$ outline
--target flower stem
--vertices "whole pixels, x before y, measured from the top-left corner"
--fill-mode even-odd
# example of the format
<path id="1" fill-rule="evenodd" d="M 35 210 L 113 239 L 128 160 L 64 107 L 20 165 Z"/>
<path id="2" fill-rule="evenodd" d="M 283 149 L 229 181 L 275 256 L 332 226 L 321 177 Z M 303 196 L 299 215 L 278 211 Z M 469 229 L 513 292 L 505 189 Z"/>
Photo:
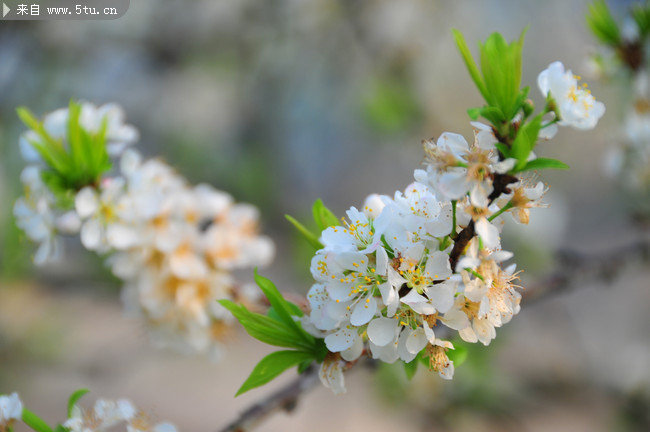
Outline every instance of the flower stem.
<path id="1" fill-rule="evenodd" d="M 489 217 L 488 216 L 488 221 L 491 222 L 497 217 L 499 216 L 508 210 L 513 207 L 512 201 L 510 201 L 499 210 L 493 214 Z"/>
<path id="2" fill-rule="evenodd" d="M 450 236 L 454 240 L 457 234 L 456 230 L 457 216 L 456 214 L 457 210 L 457 200 L 453 200 L 451 201 L 452 205 L 452 230 Z"/>

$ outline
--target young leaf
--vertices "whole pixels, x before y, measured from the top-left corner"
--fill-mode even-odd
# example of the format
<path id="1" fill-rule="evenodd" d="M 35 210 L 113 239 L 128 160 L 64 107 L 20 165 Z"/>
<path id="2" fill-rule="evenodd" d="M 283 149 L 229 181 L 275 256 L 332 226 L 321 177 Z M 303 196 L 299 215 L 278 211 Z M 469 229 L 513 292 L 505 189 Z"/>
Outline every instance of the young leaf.
<path id="1" fill-rule="evenodd" d="M 322 249 L 323 246 L 318 239 L 318 237 L 311 232 L 303 225 L 290 215 L 285 215 L 285 218 L 299 231 L 312 247 L 316 250 Z"/>
<path id="2" fill-rule="evenodd" d="M 645 37 L 650 31 L 650 8 L 647 4 L 637 4 L 632 7 L 631 12 L 632 16 L 636 23 L 640 31 L 641 37 Z"/>
<path id="3" fill-rule="evenodd" d="M 312 210 L 314 220 L 318 227 L 321 232 L 327 228 L 333 226 L 339 225 L 339 222 L 334 213 L 329 210 L 323 203 L 321 199 L 317 199 L 314 203 Z"/>
<path id="4" fill-rule="evenodd" d="M 507 120 L 500 108 L 491 106 L 487 106 L 480 109 L 479 113 L 482 117 L 486 119 L 497 128 L 502 124 L 507 122 Z"/>
<path id="5" fill-rule="evenodd" d="M 255 367 L 249 376 L 237 392 L 236 397 L 254 388 L 264 385 L 286 370 L 294 366 L 313 359 L 313 354 L 302 351 L 293 351 L 285 350 L 272 353 L 263 358 Z"/>
<path id="6" fill-rule="evenodd" d="M 621 44 L 622 40 L 619 28 L 608 7 L 606 2 L 603 0 L 596 0 L 588 7 L 589 11 L 586 17 L 587 24 L 597 38 L 603 43 L 607 45 L 617 46 Z"/>
<path id="7" fill-rule="evenodd" d="M 481 108 L 471 108 L 467 110 L 467 113 L 470 118 L 470 119 L 474 121 L 478 119 L 481 113 Z"/>
<path id="8" fill-rule="evenodd" d="M 515 166 L 514 171 L 516 172 L 525 166 L 528 158 L 531 152 L 536 145 L 542 120 L 542 114 L 538 114 L 529 122 L 522 126 L 518 132 L 517 136 L 513 142 L 511 149 L 511 157 L 516 158 L 518 162 Z"/>
<path id="9" fill-rule="evenodd" d="M 408 379 L 411 380 L 415 374 L 417 370 L 418 364 L 419 364 L 418 359 L 415 359 L 408 363 L 405 362 L 403 363 L 405 372 Z M 418 357 L 420 357 L 419 354 Z"/>
<path id="10" fill-rule="evenodd" d="M 87 393 L 89 392 L 89 390 L 84 388 L 82 388 L 72 393 L 68 401 L 67 414 L 69 419 L 70 416 L 71 418 L 73 408 L 80 399 L 82 397 Z"/>
<path id="11" fill-rule="evenodd" d="M 292 317 L 291 308 L 284 299 L 273 283 L 268 279 L 258 274 L 257 269 L 255 269 L 255 281 L 264 293 L 282 321 L 288 326 L 294 329 L 297 336 L 301 338 L 306 342 L 313 346 L 314 338 L 303 330 L 299 325 Z"/>
<path id="12" fill-rule="evenodd" d="M 458 30 L 454 29 L 452 31 L 455 41 L 472 79 L 483 97 L 487 101 L 491 98 L 488 93 L 484 82 L 468 47 L 462 34 Z"/>
<path id="13" fill-rule="evenodd" d="M 313 340 L 309 342 L 302 338 L 302 334 L 297 332 L 295 329 L 276 319 L 259 314 L 251 312 L 242 305 L 239 305 L 231 301 L 225 299 L 217 301 L 223 306 L 230 311 L 252 337 L 270 345 L 288 348 L 293 348 L 305 350 L 314 350 L 314 345 Z"/>
<path id="14" fill-rule="evenodd" d="M 52 432 L 52 430 L 46 422 L 39 417 L 34 413 L 25 408 L 23 408 L 22 414 L 21 418 L 23 422 L 32 429 L 37 432 Z"/>
<path id="15" fill-rule="evenodd" d="M 528 162 L 520 171 L 538 170 L 545 169 L 555 169 L 566 170 L 570 168 L 567 164 L 559 160 L 550 158 L 538 158 Z"/>
<path id="16" fill-rule="evenodd" d="M 455 369 L 464 363 L 468 355 L 468 348 L 464 344 L 464 342 L 456 341 L 454 343 L 454 349 L 447 350 L 446 354 L 447 354 L 448 358 L 454 362 Z"/>

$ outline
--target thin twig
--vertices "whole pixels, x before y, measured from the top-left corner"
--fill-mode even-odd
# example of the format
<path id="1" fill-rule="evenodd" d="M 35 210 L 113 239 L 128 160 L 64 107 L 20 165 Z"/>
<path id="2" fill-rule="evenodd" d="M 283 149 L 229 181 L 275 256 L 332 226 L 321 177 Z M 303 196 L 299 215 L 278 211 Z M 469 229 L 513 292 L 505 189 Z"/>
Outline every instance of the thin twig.
<path id="1" fill-rule="evenodd" d="M 523 293 L 523 301 L 527 304 L 567 292 L 573 287 L 584 285 L 588 281 L 601 281 L 609 283 L 627 269 L 627 265 L 635 261 L 650 262 L 650 238 L 594 254 L 588 254 L 566 251 L 558 253 L 559 266 L 554 272 L 528 285 Z"/>
<path id="2" fill-rule="evenodd" d="M 238 418 L 230 424 L 218 432 L 246 432 L 252 430 L 263 421 L 277 411 L 281 411 L 291 412 L 295 409 L 300 396 L 315 386 L 319 381 L 318 373 L 320 369 L 313 364 L 309 369 L 285 386 L 250 407 L 240 414 Z"/>

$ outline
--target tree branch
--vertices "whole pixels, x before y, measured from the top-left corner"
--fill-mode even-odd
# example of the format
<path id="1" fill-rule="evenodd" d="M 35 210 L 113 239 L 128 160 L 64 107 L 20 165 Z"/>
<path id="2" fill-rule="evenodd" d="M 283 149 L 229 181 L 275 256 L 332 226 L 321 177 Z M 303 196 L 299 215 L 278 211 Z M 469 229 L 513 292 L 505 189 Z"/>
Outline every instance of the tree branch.
<path id="1" fill-rule="evenodd" d="M 319 369 L 317 365 L 312 365 L 309 369 L 285 386 L 242 412 L 238 418 L 227 426 L 219 430 L 219 432 L 246 432 L 252 430 L 268 417 L 277 411 L 282 410 L 288 412 L 292 412 L 296 407 L 300 396 L 315 386 L 319 381 L 318 373 Z"/>
<path id="2" fill-rule="evenodd" d="M 568 292 L 573 287 L 582 282 L 601 280 L 609 283 L 618 276 L 626 269 L 626 265 L 635 261 L 646 263 L 650 262 L 650 239 L 646 239 L 595 254 L 585 254 L 568 251 L 562 251 L 558 253 L 559 267 L 552 273 L 527 286 L 523 294 L 523 300 L 528 304 L 551 296 Z"/>

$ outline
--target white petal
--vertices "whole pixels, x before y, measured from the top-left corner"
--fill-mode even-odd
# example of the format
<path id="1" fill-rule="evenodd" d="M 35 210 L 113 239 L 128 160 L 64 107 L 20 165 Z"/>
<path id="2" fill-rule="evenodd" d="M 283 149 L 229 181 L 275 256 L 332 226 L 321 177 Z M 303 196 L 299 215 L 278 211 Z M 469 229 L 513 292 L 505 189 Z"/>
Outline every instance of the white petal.
<path id="1" fill-rule="evenodd" d="M 103 231 L 100 222 L 95 219 L 88 219 L 82 227 L 80 235 L 81 241 L 84 246 L 85 247 L 90 250 L 95 250 L 99 249 L 102 244 Z"/>
<path id="2" fill-rule="evenodd" d="M 376 271 L 378 275 L 384 276 L 387 274 L 388 264 L 388 257 L 387 253 L 383 247 L 379 247 L 376 251 Z"/>
<path id="3" fill-rule="evenodd" d="M 469 327 L 470 323 L 468 318 L 466 314 L 459 309 L 454 308 L 447 312 L 441 319 L 446 326 L 451 328 L 455 330 L 461 330 Z"/>
<path id="4" fill-rule="evenodd" d="M 346 326 L 341 328 L 334 333 L 329 335 L 325 338 L 325 342 L 327 347 L 329 351 L 334 352 L 339 352 L 344 351 L 353 346 L 359 336 L 358 336 L 356 328 L 350 326 Z"/>
<path id="5" fill-rule="evenodd" d="M 426 320 L 423 320 L 423 327 L 425 336 L 429 343 L 434 344 L 436 340 L 434 331 L 433 330 L 430 326 Z"/>
<path id="6" fill-rule="evenodd" d="M 449 254 L 441 251 L 436 251 L 430 254 L 425 267 L 425 271 L 427 276 L 435 280 L 441 280 L 451 276 L 452 272 L 449 259 Z"/>
<path id="7" fill-rule="evenodd" d="M 406 304 L 414 310 L 415 312 L 426 315 L 434 314 L 436 311 L 435 307 L 431 304 L 427 298 L 417 293 L 416 289 L 412 289 L 407 295 L 401 298 L 401 302 Z"/>
<path id="8" fill-rule="evenodd" d="M 406 340 L 405 345 L 407 350 L 412 354 L 417 354 L 427 345 L 428 341 L 423 328 L 419 327 L 411 333 Z"/>
<path id="9" fill-rule="evenodd" d="M 471 326 L 466 327 L 466 328 L 459 330 L 459 334 L 462 340 L 469 343 L 475 343 L 479 340 Z"/>
<path id="10" fill-rule="evenodd" d="M 75 207 L 78 214 L 81 218 L 87 218 L 96 212 L 99 208 L 99 202 L 96 191 L 91 187 L 83 187 L 77 194 L 75 198 Z"/>
<path id="11" fill-rule="evenodd" d="M 454 372 L 455 370 L 453 361 L 449 361 L 449 363 L 447 367 L 443 369 L 440 369 L 438 373 L 440 377 L 446 380 L 450 380 L 453 379 Z"/>
<path id="12" fill-rule="evenodd" d="M 138 241 L 136 230 L 134 228 L 121 224 L 115 223 L 108 226 L 106 232 L 107 241 L 110 245 L 119 250 L 129 249 L 136 245 Z"/>
<path id="13" fill-rule="evenodd" d="M 499 232 L 498 228 L 488 221 L 484 216 L 475 223 L 477 233 L 481 238 L 485 247 L 491 249 L 497 248 L 499 245 Z"/>
<path id="14" fill-rule="evenodd" d="M 375 313 L 377 309 L 377 303 L 374 297 L 369 297 L 367 300 L 361 299 L 354 308 L 350 318 L 350 322 L 352 325 L 359 326 L 363 325 L 367 323 L 371 320 Z"/>
<path id="15" fill-rule="evenodd" d="M 398 324 L 398 320 L 396 319 L 382 317 L 372 320 L 367 327 L 367 333 L 370 340 L 379 347 L 387 345 L 395 340 Z"/>
<path id="16" fill-rule="evenodd" d="M 408 363 L 416 357 L 417 353 L 412 353 L 407 349 L 406 345 L 407 341 L 411 335 L 414 331 L 409 327 L 407 327 L 401 333 L 399 337 L 398 343 L 398 347 L 397 349 L 400 357 L 404 362 Z"/>
<path id="17" fill-rule="evenodd" d="M 352 361 L 356 360 L 360 356 L 363 351 L 364 346 L 362 338 L 358 336 L 352 346 L 346 350 L 341 352 L 341 358 L 347 361 Z"/>
<path id="18" fill-rule="evenodd" d="M 445 313 L 454 305 L 454 296 L 456 292 L 456 289 L 454 285 L 450 283 L 441 283 L 425 288 L 426 295 L 430 298 L 433 305 L 438 312 Z"/>
<path id="19" fill-rule="evenodd" d="M 326 361 L 321 364 L 319 373 L 319 377 L 323 385 L 331 389 L 334 394 L 341 394 L 346 392 L 343 371 L 342 373 L 340 362 L 336 361 Z"/>
<path id="20" fill-rule="evenodd" d="M 395 341 L 384 346 L 379 346 L 375 345 L 372 341 L 369 342 L 369 346 L 372 358 L 378 359 L 384 362 L 392 364 L 399 358 L 397 347 L 398 343 L 396 339 Z"/>

